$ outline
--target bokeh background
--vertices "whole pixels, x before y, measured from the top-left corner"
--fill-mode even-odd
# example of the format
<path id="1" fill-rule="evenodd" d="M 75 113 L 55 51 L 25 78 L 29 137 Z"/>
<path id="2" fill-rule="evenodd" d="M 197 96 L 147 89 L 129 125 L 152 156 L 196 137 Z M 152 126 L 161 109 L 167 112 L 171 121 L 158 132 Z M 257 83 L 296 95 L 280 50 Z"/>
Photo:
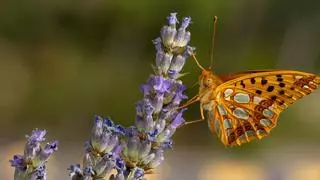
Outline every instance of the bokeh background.
<path id="1" fill-rule="evenodd" d="M 161 28 L 170 12 L 178 12 L 180 18 L 191 15 L 193 22 L 190 29 L 192 36 L 191 44 L 197 47 L 197 55 L 203 66 L 209 66 L 209 54 L 211 45 L 212 19 L 215 14 L 219 17 L 215 59 L 215 73 L 224 74 L 253 69 L 294 69 L 320 74 L 320 0 L 295 1 L 291 0 L 200 0 L 196 1 L 186 0 L 177 1 L 165 0 L 159 1 L 137 0 L 133 1 L 89 0 L 27 0 L 0 0 L 0 176 L 1 180 L 13 180 L 13 170 L 7 161 L 16 153 L 21 153 L 24 145 L 24 135 L 30 133 L 33 128 L 46 128 L 48 132 L 48 140 L 56 139 L 60 140 L 60 148 L 49 164 L 49 179 L 68 179 L 67 167 L 73 163 L 81 163 L 84 142 L 89 136 L 94 114 L 109 116 L 114 120 L 126 126 L 133 124 L 135 113 L 134 103 L 141 98 L 139 87 L 152 71 L 151 66 L 155 58 L 155 51 L 151 40 L 157 37 Z M 174 149 L 166 154 L 166 161 L 150 179 L 164 180 L 175 179 L 226 180 L 230 179 L 245 180 L 320 180 L 320 90 L 294 104 L 281 115 L 278 125 L 266 139 L 234 148 L 225 148 L 219 140 L 209 132 L 206 123 L 193 124 L 178 130 L 174 137 Z M 185 84 L 190 88 L 197 81 L 200 71 L 191 59 L 187 63 L 184 71 L 190 73 L 183 78 Z M 198 103 L 191 106 L 184 116 L 187 120 L 199 119 Z M 191 88 L 186 91 L 190 98 L 197 93 L 197 88 Z"/>

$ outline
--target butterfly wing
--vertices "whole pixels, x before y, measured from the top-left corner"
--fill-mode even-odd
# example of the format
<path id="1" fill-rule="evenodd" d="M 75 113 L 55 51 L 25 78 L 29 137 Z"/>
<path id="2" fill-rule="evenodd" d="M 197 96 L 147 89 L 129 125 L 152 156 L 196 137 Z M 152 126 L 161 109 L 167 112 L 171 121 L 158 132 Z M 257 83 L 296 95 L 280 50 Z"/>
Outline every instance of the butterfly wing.
<path id="1" fill-rule="evenodd" d="M 219 78 L 225 82 L 228 81 L 241 77 L 245 76 L 246 75 L 257 73 L 267 72 L 280 71 L 278 70 L 270 70 L 272 69 L 268 70 L 267 69 L 265 70 L 251 70 L 245 71 L 229 74 L 219 75 Z"/>
<path id="2" fill-rule="evenodd" d="M 249 73 L 234 79 L 225 82 L 217 87 L 214 94 L 215 98 L 214 103 L 212 105 L 213 112 L 211 121 L 209 121 L 209 126 L 212 132 L 216 132 L 225 145 L 240 145 L 253 139 L 261 139 L 269 134 L 269 133 L 277 124 L 277 120 L 280 113 L 293 103 L 317 89 L 320 84 L 320 77 L 313 74 L 296 71 L 283 71 L 277 70 L 275 71 L 265 71 L 253 73 Z"/>

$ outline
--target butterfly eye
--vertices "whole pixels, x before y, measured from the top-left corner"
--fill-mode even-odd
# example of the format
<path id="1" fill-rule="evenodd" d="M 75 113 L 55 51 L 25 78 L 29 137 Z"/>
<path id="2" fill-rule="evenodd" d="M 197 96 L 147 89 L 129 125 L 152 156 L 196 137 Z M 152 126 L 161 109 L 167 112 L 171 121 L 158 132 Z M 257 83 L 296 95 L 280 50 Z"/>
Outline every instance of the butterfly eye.
<path id="1" fill-rule="evenodd" d="M 210 78 L 206 78 L 204 82 L 204 86 L 209 87 L 213 84 L 213 80 Z"/>

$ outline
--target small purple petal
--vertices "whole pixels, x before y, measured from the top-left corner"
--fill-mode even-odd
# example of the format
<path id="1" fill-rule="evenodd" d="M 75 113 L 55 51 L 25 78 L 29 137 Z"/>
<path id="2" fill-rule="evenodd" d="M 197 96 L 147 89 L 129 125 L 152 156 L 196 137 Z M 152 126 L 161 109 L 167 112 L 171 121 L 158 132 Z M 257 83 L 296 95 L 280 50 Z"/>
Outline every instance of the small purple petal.
<path id="1" fill-rule="evenodd" d="M 113 121 L 108 117 L 104 119 L 104 125 L 106 125 L 108 127 L 114 127 L 115 125 Z"/>
<path id="2" fill-rule="evenodd" d="M 45 138 L 44 138 L 47 132 L 46 130 L 42 129 L 37 129 L 33 130 L 30 136 L 26 135 L 27 139 L 28 137 L 28 142 L 41 142 L 45 140 Z"/>
<path id="3" fill-rule="evenodd" d="M 184 123 L 185 121 L 182 116 L 183 112 L 187 109 L 184 109 L 180 111 L 175 118 L 171 123 L 170 126 L 175 129 Z"/>
<path id="4" fill-rule="evenodd" d="M 138 179 L 144 176 L 144 170 L 140 168 L 137 168 L 134 173 L 134 178 Z"/>
<path id="5" fill-rule="evenodd" d="M 124 171 L 126 169 L 125 162 L 121 159 L 118 158 L 116 161 L 116 167 L 118 171 Z"/>
<path id="6" fill-rule="evenodd" d="M 121 125 L 116 125 L 115 129 L 115 133 L 120 133 L 118 134 L 125 135 L 126 133 L 126 128 Z"/>
<path id="7" fill-rule="evenodd" d="M 20 170 L 21 171 L 25 171 L 27 168 L 26 164 L 24 160 L 23 156 L 19 155 L 15 155 L 12 160 L 9 160 L 9 161 L 11 164 L 11 166 L 16 168 Z"/>
<path id="8" fill-rule="evenodd" d="M 151 89 L 150 86 L 148 84 L 144 84 L 140 86 L 140 88 L 141 92 L 145 95 L 143 96 L 147 96 L 150 95 L 151 91 L 150 93 Z"/>
<path id="9" fill-rule="evenodd" d="M 176 95 L 174 98 L 173 103 L 178 104 L 184 99 L 187 99 L 188 97 L 182 93 L 186 90 L 186 87 L 184 85 L 180 84 L 178 84 Z"/>
<path id="10" fill-rule="evenodd" d="M 121 152 L 123 148 L 122 146 L 118 145 L 114 147 L 116 148 L 113 149 L 113 154 L 118 156 Z"/>

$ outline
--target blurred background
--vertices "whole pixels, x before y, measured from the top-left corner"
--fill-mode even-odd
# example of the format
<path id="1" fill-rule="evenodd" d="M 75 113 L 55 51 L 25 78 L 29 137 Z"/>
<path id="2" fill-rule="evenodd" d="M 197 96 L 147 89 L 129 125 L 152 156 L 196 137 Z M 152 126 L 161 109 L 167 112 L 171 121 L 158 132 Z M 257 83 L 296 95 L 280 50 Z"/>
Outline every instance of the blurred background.
<path id="1" fill-rule="evenodd" d="M 137 0 L 133 1 L 89 0 L 27 0 L 0 0 L 0 7 L 0 180 L 13 179 L 13 170 L 7 162 L 14 154 L 22 153 L 25 139 L 24 135 L 30 133 L 33 128 L 44 128 L 48 130 L 48 140 L 58 139 L 61 147 L 49 164 L 49 179 L 68 179 L 67 169 L 70 164 L 81 163 L 84 142 L 89 137 L 94 115 L 110 116 L 113 120 L 126 126 L 133 124 L 135 115 L 134 103 L 142 97 L 139 87 L 152 72 L 151 65 L 155 59 L 155 51 L 151 40 L 155 39 L 170 12 L 178 12 L 178 17 L 191 16 L 193 23 L 190 29 L 192 36 L 191 44 L 197 48 L 197 57 L 204 66 L 209 66 L 209 54 L 211 46 L 212 22 L 214 14 L 219 17 L 215 54 L 215 73 L 224 74 L 254 69 L 293 69 L 320 74 L 320 1 L 316 0 L 294 1 L 290 0 L 219 0 L 177 1 L 165 0 L 159 1 Z M 174 149 L 166 154 L 166 161 L 150 179 L 165 180 L 173 179 L 226 180 L 230 179 L 243 180 L 320 180 L 320 113 L 319 108 L 320 90 L 294 104 L 281 115 L 278 125 L 264 141 L 255 141 L 236 148 L 225 148 L 215 135 L 210 134 L 206 123 L 193 124 L 178 130 L 174 137 Z M 190 87 L 197 81 L 200 71 L 190 57 L 184 71 L 190 73 L 182 79 L 186 85 Z M 194 103 L 184 115 L 186 121 L 200 118 L 198 105 Z M 186 93 L 190 98 L 197 93 L 197 88 L 191 88 Z"/>

